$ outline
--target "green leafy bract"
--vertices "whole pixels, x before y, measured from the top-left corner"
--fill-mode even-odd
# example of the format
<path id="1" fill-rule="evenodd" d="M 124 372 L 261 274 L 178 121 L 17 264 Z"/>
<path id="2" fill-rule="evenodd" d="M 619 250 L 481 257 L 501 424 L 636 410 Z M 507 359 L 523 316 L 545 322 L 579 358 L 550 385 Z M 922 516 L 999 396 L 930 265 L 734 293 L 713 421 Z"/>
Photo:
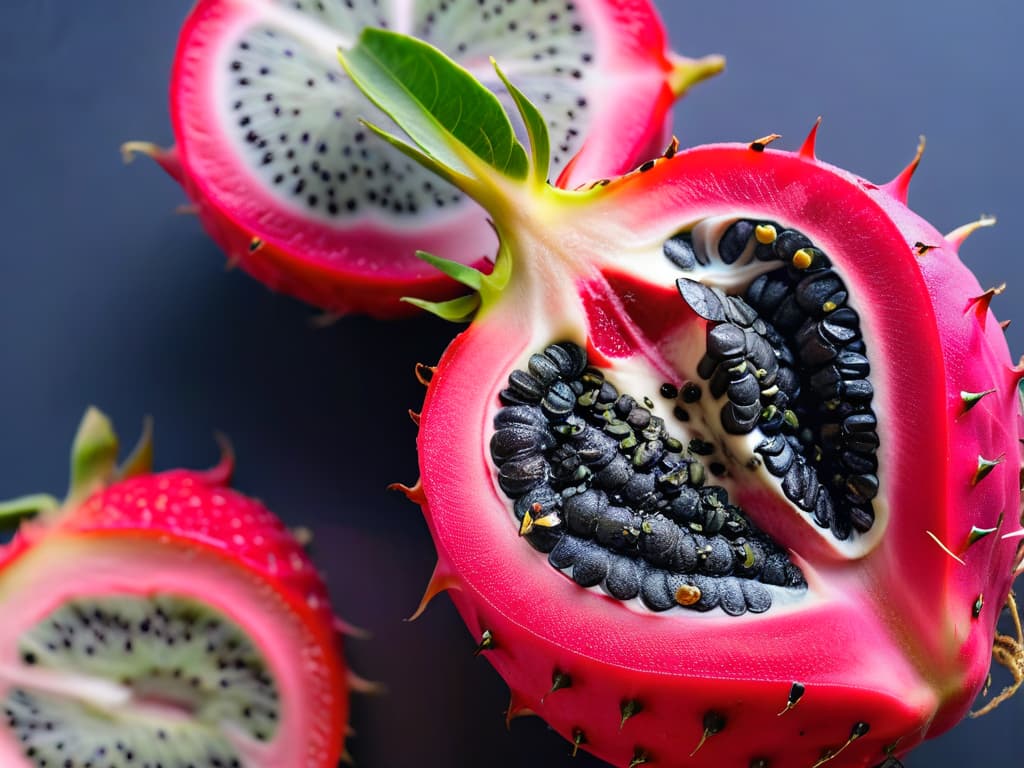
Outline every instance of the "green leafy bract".
<path id="1" fill-rule="evenodd" d="M 348 51 L 339 51 L 339 57 L 347 72 L 370 99 L 393 119 L 427 155 L 454 171 L 471 177 L 475 175 L 470 164 L 474 157 L 512 179 L 525 179 L 530 171 L 526 151 L 517 140 L 509 118 L 496 96 L 475 80 L 473 76 L 430 45 L 409 37 L 384 30 L 368 28 L 361 35 L 357 45 Z"/>

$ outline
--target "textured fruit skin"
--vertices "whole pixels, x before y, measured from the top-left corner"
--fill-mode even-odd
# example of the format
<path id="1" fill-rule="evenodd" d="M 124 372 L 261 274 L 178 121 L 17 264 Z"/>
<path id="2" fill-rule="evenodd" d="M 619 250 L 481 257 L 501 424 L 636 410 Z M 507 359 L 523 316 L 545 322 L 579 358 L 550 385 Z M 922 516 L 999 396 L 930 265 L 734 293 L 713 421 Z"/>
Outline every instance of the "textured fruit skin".
<path id="1" fill-rule="evenodd" d="M 415 310 L 398 299 L 407 296 L 435 300 L 457 294 L 460 288 L 415 257 L 416 250 L 424 250 L 483 267 L 497 243 L 484 213 L 476 208 L 436 226 L 404 232 L 368 221 L 345 229 L 320 226 L 289 214 L 276 198 L 263 191 L 223 149 L 226 140 L 217 129 L 218 122 L 202 90 L 218 58 L 209 54 L 217 39 L 250 16 L 259 15 L 259 4 L 224 0 L 200 0 L 183 25 L 171 80 L 171 110 L 176 146 L 166 152 L 149 147 L 156 161 L 183 187 L 204 227 L 231 262 L 274 290 L 288 294 L 335 314 L 358 313 L 385 318 L 414 314 Z M 610 71 L 630 72 L 629 87 L 595 116 L 594 124 L 615 127 L 589 135 L 577 157 L 562 172 L 559 183 L 570 187 L 605 174 L 618 174 L 660 151 L 669 131 L 672 105 L 676 99 L 671 80 L 676 60 L 668 51 L 661 21 L 649 0 L 590 0 L 576 5 L 592 19 L 598 48 L 608 58 Z"/>
<path id="2" fill-rule="evenodd" d="M 485 655 L 511 687 L 510 715 L 537 713 L 563 736 L 614 765 L 629 766 L 639 756 L 663 766 L 747 766 L 762 758 L 773 768 L 812 767 L 831 749 L 830 767 L 872 766 L 950 728 L 965 715 L 988 675 L 995 627 L 1019 562 L 1020 468 L 1018 381 L 1000 326 L 977 298 L 983 291 L 956 255 L 961 237 L 946 238 L 904 206 L 907 178 L 880 187 L 814 159 L 813 148 L 794 153 L 721 145 L 689 150 L 612 184 L 576 209 L 573 222 L 543 239 L 520 238 L 515 245 L 529 251 L 565 241 L 594 260 L 594 268 L 577 268 L 573 291 L 537 290 L 533 304 L 497 303 L 452 343 L 435 370 L 419 421 L 420 481 L 409 494 L 422 504 L 440 558 L 428 595 L 446 588 L 475 639 L 491 633 Z M 842 268 L 869 335 L 883 445 L 880 461 L 890 514 L 866 553 L 850 559 L 823 546 L 810 528 L 755 489 L 737 500 L 753 519 L 793 553 L 819 599 L 747 620 L 645 614 L 628 608 L 596 590 L 583 591 L 519 539 L 486 451 L 499 390 L 526 354 L 565 336 L 586 346 L 609 375 L 637 358 L 667 375 L 673 371 L 671 339 L 686 326 L 703 321 L 681 308 L 674 284 L 653 282 L 623 254 L 656 248 L 683 223 L 722 213 L 779 220 L 804 232 Z M 698 748 L 708 711 L 723 715 L 728 725 Z M 807 688 L 798 705 L 782 714 L 794 681 Z M 1002 461 L 983 479 L 975 480 L 979 456 Z M 966 411 L 961 392 L 995 391 Z M 573 685 L 551 692 L 554 672 L 570 675 Z M 622 722 L 621 706 L 634 699 L 643 709 Z M 971 529 L 999 529 L 968 546 Z M 585 316 L 585 328 L 558 321 Z M 869 724 L 868 732 L 850 740 L 859 723 Z M 971 612 L 980 594 L 985 598 L 977 617 Z"/>
<path id="3" fill-rule="evenodd" d="M 306 734 L 305 754 L 290 754 L 288 766 L 305 768 L 334 768 L 343 752 L 344 728 L 348 718 L 346 670 L 324 582 L 303 549 L 279 519 L 257 501 L 225 487 L 231 473 L 230 461 L 207 472 L 180 470 L 144 475 L 115 483 L 92 494 L 80 504 L 66 511 L 53 523 L 25 521 L 11 542 L 0 550 L 0 581 L 33 553 L 51 545 L 72 541 L 83 545 L 86 552 L 106 545 L 122 543 L 141 549 L 149 543 L 174 552 L 186 551 L 193 560 L 216 561 L 280 599 L 308 637 L 303 653 L 301 674 L 307 686 L 300 693 L 318 714 Z M 145 572 L 148 563 L 144 560 L 127 566 Z M 253 641 L 260 645 L 269 638 L 256 636 Z"/>

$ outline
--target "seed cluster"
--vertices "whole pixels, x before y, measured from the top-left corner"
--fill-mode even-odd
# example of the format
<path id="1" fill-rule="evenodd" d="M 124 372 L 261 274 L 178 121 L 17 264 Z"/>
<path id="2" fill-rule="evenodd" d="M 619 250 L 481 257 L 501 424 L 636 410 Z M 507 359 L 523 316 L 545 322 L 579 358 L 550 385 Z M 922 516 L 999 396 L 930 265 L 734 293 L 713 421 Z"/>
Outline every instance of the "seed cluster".
<path id="1" fill-rule="evenodd" d="M 661 611 L 678 606 L 704 611 L 719 607 L 729 615 L 766 611 L 772 604 L 772 587 L 803 588 L 804 577 L 778 546 L 752 524 L 721 487 L 705 485 L 705 469 L 699 458 L 708 447 L 697 439 L 687 446 L 667 432 L 663 419 L 652 413 L 653 402 L 643 404 L 628 394 L 621 394 L 598 370 L 589 367 L 584 349 L 564 341 L 531 356 L 526 370 L 514 370 L 500 396 L 503 406 L 496 415 L 490 449 L 502 490 L 513 499 L 521 534 L 537 549 L 548 554 L 550 565 L 569 572 L 580 586 L 603 586 L 612 596 L 625 601 L 639 596 L 650 609 Z M 678 389 L 667 383 L 661 396 L 675 398 Z"/>
<path id="2" fill-rule="evenodd" d="M 714 398 L 727 397 L 720 416 L 724 430 L 733 434 L 746 434 L 757 428 L 765 438 L 755 448 L 770 473 L 780 478 L 784 495 L 840 540 L 870 529 L 874 521 L 872 501 L 878 493 L 877 420 L 872 408 L 873 388 L 858 313 L 848 305 L 848 290 L 827 256 L 802 233 L 776 224 L 740 219 L 726 229 L 717 246 L 719 258 L 728 265 L 747 257 L 765 263 L 780 262 L 784 265 L 756 278 L 740 298 L 684 277 L 677 282 L 682 297 L 697 314 L 708 320 L 707 350 L 698 367 Z M 665 255 L 686 271 L 710 262 L 710 258 L 685 232 L 666 242 Z"/>
<path id="3" fill-rule="evenodd" d="M 193 600 L 168 596 L 79 599 L 62 605 L 18 640 L 22 666 L 110 680 L 130 688 L 141 705 L 151 700 L 165 708 L 170 706 L 192 717 L 164 719 L 142 710 L 120 710 L 115 714 L 71 697 L 37 691 L 28 686 L 10 691 L 3 704 L 7 722 L 34 766 L 102 766 L 161 765 L 167 768 L 198 766 L 239 766 L 234 749 L 218 728 L 222 723 L 232 722 L 258 741 L 270 740 L 276 731 L 279 714 L 278 692 L 261 655 L 237 625 Z"/>

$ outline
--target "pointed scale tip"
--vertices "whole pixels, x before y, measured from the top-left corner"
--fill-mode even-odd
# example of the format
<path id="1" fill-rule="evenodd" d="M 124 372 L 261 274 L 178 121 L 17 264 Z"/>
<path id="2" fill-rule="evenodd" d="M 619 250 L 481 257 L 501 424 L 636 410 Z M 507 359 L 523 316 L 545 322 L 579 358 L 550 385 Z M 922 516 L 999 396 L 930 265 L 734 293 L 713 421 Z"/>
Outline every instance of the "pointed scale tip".
<path id="1" fill-rule="evenodd" d="M 536 712 L 529 708 L 526 698 L 512 690 L 506 713 L 505 723 L 507 731 L 511 729 L 511 721 L 518 718 L 530 716 L 536 716 Z"/>
<path id="2" fill-rule="evenodd" d="M 914 158 L 895 178 L 886 184 L 880 185 L 880 188 L 884 190 L 899 202 L 905 205 L 908 199 L 909 187 L 911 180 L 921 161 L 926 144 L 925 138 L 922 134 L 919 140 Z"/>
<path id="3" fill-rule="evenodd" d="M 176 146 L 166 150 L 153 142 L 137 141 L 128 141 L 121 145 L 120 150 L 123 162 L 127 164 L 132 163 L 138 155 L 145 155 L 154 161 L 167 173 L 180 183 L 183 179 L 183 173 Z"/>
<path id="4" fill-rule="evenodd" d="M 983 331 L 985 329 L 991 303 L 994 297 L 1004 293 L 1007 284 L 1003 284 L 989 289 L 980 295 L 969 299 L 965 309 L 965 313 L 973 310 Z"/>
<path id="5" fill-rule="evenodd" d="M 722 72 L 725 67 L 725 59 L 722 55 L 713 54 L 697 59 L 671 54 L 671 69 L 668 75 L 668 83 L 674 95 L 678 98 L 695 85 Z"/>
<path id="6" fill-rule="evenodd" d="M 820 115 L 816 120 L 806 138 L 798 151 L 799 156 L 805 159 L 813 161 L 817 159 L 815 151 L 817 133 L 822 121 L 822 117 Z"/>
<path id="7" fill-rule="evenodd" d="M 996 217 L 988 215 L 982 214 L 978 219 L 957 228 L 945 235 L 945 239 L 955 247 L 958 251 L 966 239 L 979 229 L 994 226 L 997 222 Z"/>
<path id="8" fill-rule="evenodd" d="M 362 640 L 370 639 L 373 636 L 371 632 L 348 622 L 339 617 L 335 616 L 332 619 L 332 626 L 336 634 L 340 636 L 349 637 Z"/>
<path id="9" fill-rule="evenodd" d="M 409 501 L 421 505 L 425 502 L 425 496 L 422 490 L 422 485 L 419 479 L 412 487 L 399 483 L 393 483 L 387 486 L 387 490 L 398 491 L 404 494 Z"/>
<path id="10" fill-rule="evenodd" d="M 350 690 L 356 693 L 373 696 L 386 694 L 387 689 L 384 684 L 366 679 L 355 673 L 350 670 L 347 673 L 347 680 Z"/>
<path id="11" fill-rule="evenodd" d="M 438 595 L 450 589 L 460 589 L 457 578 L 443 570 L 439 562 L 434 571 L 416 611 L 404 621 L 412 622 L 421 617 L 432 600 Z"/>
<path id="12" fill-rule="evenodd" d="M 1018 384 L 1024 377 L 1024 356 L 1022 356 L 1016 366 L 1009 367 L 1007 370 L 1009 375 L 1010 383 L 1011 388 L 1016 388 Z"/>
<path id="13" fill-rule="evenodd" d="M 234 449 L 230 440 L 224 433 L 217 431 L 214 436 L 220 450 L 220 459 L 216 465 L 202 473 L 203 480 L 208 485 L 214 487 L 221 487 L 230 485 L 235 468 L 236 460 Z"/>

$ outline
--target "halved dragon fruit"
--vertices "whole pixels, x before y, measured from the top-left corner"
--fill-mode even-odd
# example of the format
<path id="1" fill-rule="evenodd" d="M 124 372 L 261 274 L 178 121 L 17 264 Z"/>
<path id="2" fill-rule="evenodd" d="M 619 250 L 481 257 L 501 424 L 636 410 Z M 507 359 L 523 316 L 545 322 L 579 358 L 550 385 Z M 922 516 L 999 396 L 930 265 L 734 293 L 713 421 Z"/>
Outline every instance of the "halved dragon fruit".
<path id="1" fill-rule="evenodd" d="M 230 454 L 214 470 L 151 473 L 148 434 L 121 470 L 114 469 L 118 445 L 106 418 L 92 409 L 81 423 L 72 458 L 72 487 L 63 505 L 46 496 L 29 497 L 3 507 L 2 522 L 27 517 L 10 543 L 0 548 L 0 700 L 5 719 L 0 728 L 0 764 L 7 768 L 129 768 L 136 766 L 243 768 L 335 768 L 342 754 L 348 707 L 345 666 L 324 584 L 296 539 L 264 506 L 225 487 L 233 469 Z"/>
<path id="2" fill-rule="evenodd" d="M 570 185 L 600 174 L 619 173 L 655 153 L 666 138 L 672 103 L 693 84 L 721 70 L 721 57 L 691 60 L 668 53 L 661 23 L 650 0 L 521 0 L 420 0 L 398 3 L 339 0 L 282 3 L 269 0 L 201 0 L 182 29 L 171 86 L 171 108 L 177 145 L 169 152 L 138 141 L 125 145 L 125 152 L 146 151 L 183 185 L 204 225 L 231 260 L 272 288 L 294 295 L 334 313 L 362 312 L 384 317 L 409 312 L 399 297 L 453 295 L 459 287 L 415 258 L 415 249 L 425 247 L 461 262 L 483 266 L 496 241 L 484 213 L 472 201 L 392 149 L 372 140 L 357 118 L 371 113 L 378 122 L 388 119 L 372 110 L 337 65 L 335 50 L 352 43 L 364 27 L 380 27 L 408 32 L 442 47 L 480 76 L 493 82 L 488 56 L 500 54 L 531 98 L 542 104 L 553 142 L 553 173 Z"/>
<path id="3" fill-rule="evenodd" d="M 461 69 L 424 44 L 381 31 L 368 31 L 342 59 L 353 78 L 412 138 L 412 146 L 375 128 L 386 140 L 481 203 L 494 219 L 501 246 L 491 275 L 425 253 L 422 257 L 474 290 L 469 296 L 425 307 L 447 318 L 473 320 L 434 367 L 418 369 L 429 386 L 419 422 L 420 480 L 405 492 L 422 506 L 438 550 L 438 566 L 424 601 L 447 589 L 484 654 L 513 690 L 509 715 L 536 713 L 574 745 L 616 765 L 793 767 L 898 765 L 898 757 L 961 720 L 986 681 L 993 651 L 1021 677 L 1019 640 L 995 634 L 1013 579 L 1021 570 L 1020 419 L 1016 368 L 984 292 L 956 254 L 975 224 L 943 236 L 904 205 L 916 160 L 890 184 L 877 185 L 816 159 L 813 133 L 796 153 L 767 147 L 775 138 L 667 152 L 626 175 L 566 191 L 546 185 L 548 136 L 538 109 L 507 82 L 531 138 L 530 151 L 519 144 L 499 102 Z M 430 97 L 435 87 L 474 108 L 473 125 Z"/>

